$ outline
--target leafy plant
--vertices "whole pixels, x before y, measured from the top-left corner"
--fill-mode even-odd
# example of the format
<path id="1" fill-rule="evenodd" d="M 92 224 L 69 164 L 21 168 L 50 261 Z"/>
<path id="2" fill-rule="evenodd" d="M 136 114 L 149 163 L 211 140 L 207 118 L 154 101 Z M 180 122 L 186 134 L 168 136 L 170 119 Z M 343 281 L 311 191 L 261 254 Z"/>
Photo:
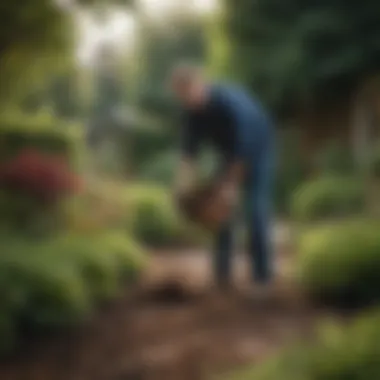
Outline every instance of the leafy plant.
<path id="1" fill-rule="evenodd" d="M 298 278 L 303 289 L 312 296 L 327 301 L 340 302 L 352 304 L 380 301 L 379 283 L 380 263 L 380 241 L 378 231 L 379 224 L 375 221 L 364 221 L 352 221 L 311 229 L 301 239 L 299 244 L 298 271 Z"/>
<path id="2" fill-rule="evenodd" d="M 364 211 L 365 207 L 365 187 L 359 180 L 354 178 L 330 177 L 322 177 L 305 183 L 296 189 L 292 197 L 291 208 L 292 214 L 297 220 L 304 221 L 314 221 L 327 218 L 342 217 L 358 214 Z"/>
<path id="3" fill-rule="evenodd" d="M 374 310 L 362 316 L 347 326 L 340 326 L 335 322 L 326 322 L 320 326 L 316 341 L 310 344 L 300 343 L 279 353 L 272 359 L 236 374 L 226 377 L 225 380 L 276 380 L 280 379 L 287 380 L 360 380 L 377 379 L 380 375 L 380 365 L 377 359 L 380 354 L 379 340 L 380 336 L 379 321 L 379 310 Z"/>
<path id="4" fill-rule="evenodd" d="M 196 229 L 188 225 L 178 213 L 171 199 L 169 190 L 163 187 L 148 185 L 131 186 L 126 192 L 128 219 L 128 230 L 140 241 L 148 245 L 156 247 L 191 246 L 201 244 L 205 241 L 205 237 Z"/>
<path id="5" fill-rule="evenodd" d="M 33 150 L 26 150 L 9 162 L 3 164 L 0 170 L 0 187 L 8 192 L 21 194 L 31 198 L 42 204 L 53 203 L 57 202 L 58 200 L 71 194 L 78 190 L 80 184 L 79 179 L 72 172 L 65 161 L 56 157 L 47 156 Z"/>
<path id="6" fill-rule="evenodd" d="M 127 284 L 137 276 L 144 264 L 144 254 L 140 246 L 124 233 L 101 234 L 96 237 L 83 235 L 56 235 L 44 240 L 32 239 L 17 234 L 3 233 L 0 239 L 0 279 L 1 289 L 0 293 L 2 302 L 0 310 L 0 350 L 8 351 L 18 344 L 17 339 L 21 338 L 25 327 L 36 333 L 45 330 L 79 323 L 89 317 L 99 302 L 118 296 Z"/>

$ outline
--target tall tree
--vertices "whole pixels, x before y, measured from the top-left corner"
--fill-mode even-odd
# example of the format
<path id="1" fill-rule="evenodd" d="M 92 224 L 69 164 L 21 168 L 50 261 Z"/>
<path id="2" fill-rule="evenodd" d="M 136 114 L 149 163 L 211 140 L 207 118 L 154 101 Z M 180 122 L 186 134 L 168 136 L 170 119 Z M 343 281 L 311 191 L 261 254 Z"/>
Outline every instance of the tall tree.
<path id="1" fill-rule="evenodd" d="M 75 12 L 85 7 L 98 12 L 99 17 L 103 17 L 109 8 L 116 5 L 126 7 L 132 6 L 134 0 L 22 0 L 18 1 L 2 0 L 0 8 L 0 107 L 17 100 L 31 89 L 40 84 L 43 79 L 55 74 L 67 65 L 68 61 L 72 59 L 75 45 Z"/>
<path id="2" fill-rule="evenodd" d="M 0 7 L 0 105 L 10 102 L 24 92 L 28 87 L 36 84 L 42 76 L 57 69 L 64 63 L 67 56 L 65 50 L 72 46 L 73 36 L 70 31 L 74 29 L 70 25 L 71 19 L 68 12 L 59 7 L 53 0 L 25 0 L 18 2 L 7 0 L 3 0 Z"/>
<path id="3" fill-rule="evenodd" d="M 320 0 L 316 2 L 311 0 L 242 0 L 237 3 L 233 0 L 225 0 L 226 14 L 225 24 L 232 41 L 230 68 L 270 103 L 281 109 L 289 110 L 294 107 L 326 105 L 333 99 L 346 96 L 356 90 L 375 72 L 380 69 L 380 3 L 372 0 L 356 2 L 341 0 Z"/>

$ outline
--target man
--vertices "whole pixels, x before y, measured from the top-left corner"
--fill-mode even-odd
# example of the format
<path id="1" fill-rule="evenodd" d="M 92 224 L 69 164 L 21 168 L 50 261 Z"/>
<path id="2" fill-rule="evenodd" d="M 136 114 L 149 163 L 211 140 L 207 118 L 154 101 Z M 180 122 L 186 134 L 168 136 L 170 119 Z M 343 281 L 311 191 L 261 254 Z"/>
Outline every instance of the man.
<path id="1" fill-rule="evenodd" d="M 254 100 L 243 90 L 234 85 L 211 84 L 203 76 L 201 70 L 195 67 L 182 65 L 174 69 L 171 78 L 171 88 L 183 108 L 184 114 L 183 136 L 181 150 L 181 160 L 177 175 L 176 192 L 180 195 L 188 191 L 194 183 L 195 173 L 195 159 L 203 143 L 210 144 L 219 155 L 220 159 L 220 194 L 225 197 L 225 201 L 237 206 L 238 198 L 241 191 L 244 195 L 245 211 L 248 229 L 248 249 L 252 268 L 251 273 L 257 283 L 253 294 L 267 294 L 272 274 L 271 221 L 272 176 L 274 167 L 274 135 L 271 122 L 266 113 L 258 102 Z M 214 269 L 218 286 L 231 286 L 231 263 L 233 247 L 233 217 L 217 233 L 215 245 Z"/>

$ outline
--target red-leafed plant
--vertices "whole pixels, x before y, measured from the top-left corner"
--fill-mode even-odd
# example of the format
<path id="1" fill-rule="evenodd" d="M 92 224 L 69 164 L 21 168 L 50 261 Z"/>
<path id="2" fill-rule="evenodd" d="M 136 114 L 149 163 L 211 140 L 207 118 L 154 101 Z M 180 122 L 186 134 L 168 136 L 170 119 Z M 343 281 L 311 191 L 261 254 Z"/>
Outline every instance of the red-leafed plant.
<path id="1" fill-rule="evenodd" d="M 34 150 L 24 150 L 12 160 L 0 166 L 0 188 L 13 193 L 29 197 L 44 204 L 51 204 L 78 191 L 80 186 L 79 178 L 74 174 L 65 160 L 59 157 L 47 155 Z"/>

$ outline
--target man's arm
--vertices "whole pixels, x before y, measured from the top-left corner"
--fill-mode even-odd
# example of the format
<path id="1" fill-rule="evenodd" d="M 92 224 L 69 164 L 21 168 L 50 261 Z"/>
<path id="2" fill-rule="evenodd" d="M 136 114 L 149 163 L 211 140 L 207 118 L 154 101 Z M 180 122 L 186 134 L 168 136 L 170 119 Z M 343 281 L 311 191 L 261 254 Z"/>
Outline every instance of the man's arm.
<path id="1" fill-rule="evenodd" d="M 246 162 L 248 154 L 248 132 L 251 127 L 251 122 L 247 116 L 247 113 L 243 106 L 238 103 L 235 99 L 231 100 L 222 98 L 221 102 L 227 121 L 229 134 L 228 139 L 230 143 L 228 150 L 225 153 L 225 168 L 221 178 L 221 183 L 231 187 L 234 186 L 238 186 L 243 181 L 246 168 Z"/>
<path id="2" fill-rule="evenodd" d="M 188 190 L 195 182 L 195 161 L 200 148 L 200 139 L 199 134 L 195 131 L 192 118 L 190 115 L 185 115 L 182 128 L 180 151 L 180 157 L 178 166 L 176 170 L 175 189 L 177 193 L 182 193 Z"/>

